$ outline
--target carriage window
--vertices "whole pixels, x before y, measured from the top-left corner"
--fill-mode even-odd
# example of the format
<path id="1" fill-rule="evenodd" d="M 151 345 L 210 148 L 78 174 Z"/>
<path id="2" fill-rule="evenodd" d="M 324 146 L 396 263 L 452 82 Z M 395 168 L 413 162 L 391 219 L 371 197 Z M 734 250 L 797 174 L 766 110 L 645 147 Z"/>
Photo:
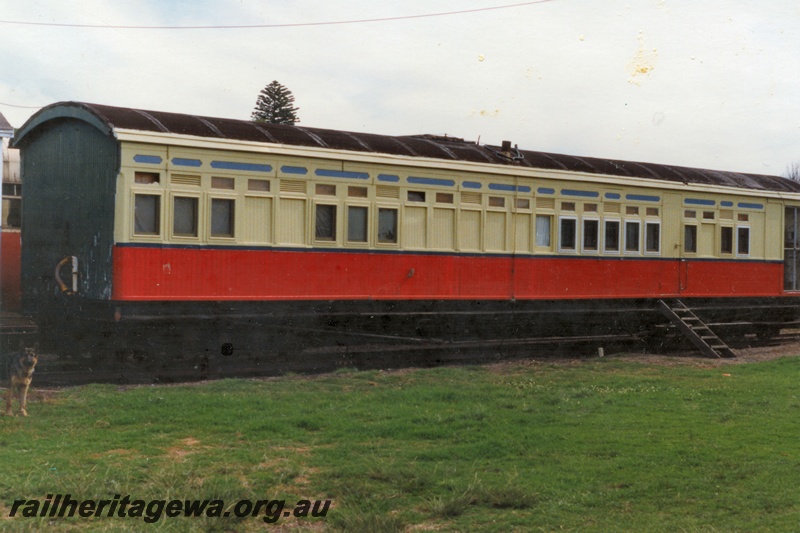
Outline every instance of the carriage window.
<path id="1" fill-rule="evenodd" d="M 733 254 L 733 228 L 724 226 L 720 228 L 721 232 L 720 237 L 720 250 L 721 254 Z"/>
<path id="2" fill-rule="evenodd" d="M 318 240 L 328 240 L 332 241 L 336 239 L 336 205 L 331 205 L 317 204 L 316 210 L 315 238 Z"/>
<path id="3" fill-rule="evenodd" d="M 198 237 L 198 199 L 195 197 L 174 197 L 173 220 L 173 234 L 177 236 Z"/>
<path id="4" fill-rule="evenodd" d="M 696 253 L 697 249 L 697 226 L 693 225 L 685 225 L 684 228 L 684 251 L 688 253 Z"/>
<path id="5" fill-rule="evenodd" d="M 551 247 L 551 236 L 552 216 L 548 215 L 536 215 L 536 245 L 543 247 Z"/>
<path id="6" fill-rule="evenodd" d="M 604 248 L 604 252 L 620 252 L 620 221 L 616 220 L 607 220 L 605 223 Z"/>
<path id="7" fill-rule="evenodd" d="M 231 199 L 211 199 L 211 237 L 234 237 L 234 225 L 235 201 Z"/>
<path id="8" fill-rule="evenodd" d="M 398 224 L 398 209 L 383 208 L 379 208 L 378 213 L 378 243 L 398 243 L 398 238 L 397 230 Z"/>
<path id="9" fill-rule="evenodd" d="M 638 252 L 640 249 L 640 223 L 637 221 L 625 221 L 625 252 Z"/>
<path id="10" fill-rule="evenodd" d="M 659 208 L 655 207 L 650 207 L 646 208 L 646 216 L 659 216 Z"/>
<path id="11" fill-rule="evenodd" d="M 325 195 L 336 196 L 336 186 L 328 184 L 316 184 L 315 191 L 317 195 Z"/>
<path id="12" fill-rule="evenodd" d="M 419 202 L 425 202 L 425 191 L 407 191 L 407 197 L 408 201 Z"/>
<path id="13" fill-rule="evenodd" d="M 367 187 L 355 186 L 348 186 L 348 197 L 367 198 L 368 196 L 368 192 Z"/>
<path id="14" fill-rule="evenodd" d="M 252 179 L 248 179 L 248 190 L 253 191 L 266 192 L 270 192 L 270 182 L 267 180 Z"/>
<path id="15" fill-rule="evenodd" d="M 703 214 L 703 219 L 706 220 L 714 220 L 715 218 L 715 212 L 713 211 L 704 211 Z"/>
<path id="16" fill-rule="evenodd" d="M 160 180 L 160 174 L 156 172 L 135 172 L 134 180 L 136 184 L 158 184 Z"/>
<path id="17" fill-rule="evenodd" d="M 684 217 L 687 218 L 696 218 L 696 211 L 694 210 L 685 210 L 684 213 Z"/>
<path id="18" fill-rule="evenodd" d="M 235 183 L 233 178 L 221 177 L 211 177 L 211 187 L 216 189 L 235 190 Z"/>
<path id="19" fill-rule="evenodd" d="M 347 239 L 350 242 L 367 242 L 367 228 L 368 208 L 360 206 L 348 206 Z"/>
<path id="20" fill-rule="evenodd" d="M 576 210 L 576 206 L 575 202 L 561 202 L 560 207 L 562 211 L 574 211 Z"/>
<path id="21" fill-rule="evenodd" d="M 645 225 L 645 252 L 650 253 L 656 253 L 660 252 L 660 223 L 648 222 Z"/>
<path id="22" fill-rule="evenodd" d="M 134 234 L 139 235 L 160 235 L 160 196 L 155 195 L 135 194 L 134 217 Z"/>
<path id="23" fill-rule="evenodd" d="M 745 213 L 739 213 L 737 217 L 737 220 L 740 221 L 749 221 L 749 215 Z"/>
<path id="24" fill-rule="evenodd" d="M 437 203 L 441 203 L 452 204 L 454 203 L 454 193 L 445 193 L 437 192 L 435 199 Z"/>
<path id="25" fill-rule="evenodd" d="M 598 251 L 599 241 L 599 220 L 585 220 L 583 222 L 583 250 L 593 252 Z"/>
<path id="26" fill-rule="evenodd" d="M 577 238 L 577 221 L 573 218 L 559 218 L 559 249 L 563 251 L 575 251 Z"/>
<path id="27" fill-rule="evenodd" d="M 583 207 L 583 211 L 586 212 L 590 212 L 594 213 L 598 211 L 598 204 L 594 203 L 585 203 Z"/>
<path id="28" fill-rule="evenodd" d="M 738 226 L 737 229 L 737 255 L 749 255 L 750 251 L 749 246 L 749 227 L 743 226 Z"/>
<path id="29" fill-rule="evenodd" d="M 639 213 L 639 207 L 637 206 L 626 206 L 626 214 L 629 215 L 638 215 Z"/>
<path id="30" fill-rule="evenodd" d="M 530 199 L 525 199 L 519 198 L 517 199 L 516 200 L 516 207 L 519 209 L 530 209 Z"/>
<path id="31" fill-rule="evenodd" d="M 488 199 L 488 205 L 491 207 L 505 207 L 505 198 L 501 197 L 496 197 L 490 196 Z"/>

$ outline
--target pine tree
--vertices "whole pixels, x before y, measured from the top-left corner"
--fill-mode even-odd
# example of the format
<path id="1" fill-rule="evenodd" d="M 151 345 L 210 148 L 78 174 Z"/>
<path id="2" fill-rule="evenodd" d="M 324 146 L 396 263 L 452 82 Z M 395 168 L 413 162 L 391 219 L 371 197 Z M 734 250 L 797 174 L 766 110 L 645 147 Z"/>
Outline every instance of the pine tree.
<path id="1" fill-rule="evenodd" d="M 274 80 L 261 91 L 258 97 L 255 108 L 251 116 L 251 120 L 257 122 L 263 122 L 277 124 L 285 124 L 292 125 L 300 120 L 297 114 L 298 108 L 293 106 L 294 102 L 294 97 L 288 89 L 276 80 Z"/>

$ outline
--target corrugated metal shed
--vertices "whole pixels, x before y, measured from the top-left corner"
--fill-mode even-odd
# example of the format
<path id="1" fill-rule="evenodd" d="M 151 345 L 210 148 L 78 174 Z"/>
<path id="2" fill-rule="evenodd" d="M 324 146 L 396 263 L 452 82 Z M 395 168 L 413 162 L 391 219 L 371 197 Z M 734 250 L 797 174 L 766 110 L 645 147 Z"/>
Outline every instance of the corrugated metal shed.
<path id="1" fill-rule="evenodd" d="M 651 179 L 690 184 L 702 184 L 781 192 L 800 192 L 800 183 L 777 176 L 730 172 L 637 162 L 604 159 L 480 145 L 460 139 L 427 135 L 413 136 L 388 136 L 293 126 L 255 123 L 243 120 L 224 119 L 75 102 L 68 102 L 49 105 L 30 119 L 18 134 L 18 143 L 47 116 L 66 112 L 72 107 L 72 112 L 87 111 L 101 121 L 109 130 L 122 129 L 181 134 L 208 138 L 227 139 L 382 154 L 432 158 L 450 161 L 463 161 L 548 170 L 563 170 L 602 175 Z"/>

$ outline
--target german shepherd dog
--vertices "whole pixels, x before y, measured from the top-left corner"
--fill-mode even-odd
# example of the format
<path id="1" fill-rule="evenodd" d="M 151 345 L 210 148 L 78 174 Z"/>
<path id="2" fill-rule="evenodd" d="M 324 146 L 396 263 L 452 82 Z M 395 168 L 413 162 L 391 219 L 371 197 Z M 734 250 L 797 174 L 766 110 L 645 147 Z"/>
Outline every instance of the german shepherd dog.
<path id="1" fill-rule="evenodd" d="M 2 366 L 7 385 L 6 398 L 6 407 L 5 414 L 9 416 L 13 416 L 12 409 L 12 399 L 15 392 L 17 393 L 20 406 L 20 415 L 27 416 L 26 406 L 28 389 L 32 381 L 35 366 L 38 360 L 37 347 L 26 347 L 24 342 L 20 342 L 19 352 L 5 355 Z"/>

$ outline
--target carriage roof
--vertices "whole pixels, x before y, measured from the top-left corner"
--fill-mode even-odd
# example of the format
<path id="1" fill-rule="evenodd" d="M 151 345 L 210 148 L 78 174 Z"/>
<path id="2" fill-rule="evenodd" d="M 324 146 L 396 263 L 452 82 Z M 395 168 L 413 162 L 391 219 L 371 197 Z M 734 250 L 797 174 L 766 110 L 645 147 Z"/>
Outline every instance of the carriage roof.
<path id="1" fill-rule="evenodd" d="M 64 102 L 45 107 L 33 116 L 19 131 L 16 140 L 17 145 L 24 145 L 26 137 L 47 121 L 69 118 L 87 121 L 111 135 L 117 130 L 129 130 L 251 142 L 390 155 L 458 162 L 467 162 L 527 168 L 657 180 L 676 183 L 733 187 L 754 190 L 800 193 L 800 183 L 777 176 L 721 171 L 678 166 L 577 156 L 478 144 L 454 137 L 425 135 L 392 136 L 256 122 L 118 107 L 80 102 Z"/>

